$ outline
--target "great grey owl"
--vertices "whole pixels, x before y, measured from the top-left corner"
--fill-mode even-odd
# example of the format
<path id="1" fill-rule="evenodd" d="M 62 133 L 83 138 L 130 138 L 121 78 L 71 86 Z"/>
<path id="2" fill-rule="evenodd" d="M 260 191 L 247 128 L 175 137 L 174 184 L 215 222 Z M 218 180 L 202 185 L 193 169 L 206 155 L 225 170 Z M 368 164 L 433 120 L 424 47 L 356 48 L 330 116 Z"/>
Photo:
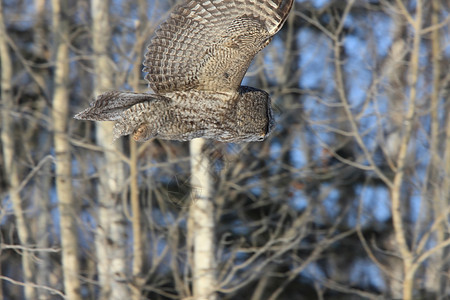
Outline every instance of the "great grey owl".
<path id="1" fill-rule="evenodd" d="M 168 19 L 163 22 L 157 30 L 148 47 L 144 62 L 144 71 L 149 73 L 145 77 L 154 93 L 139 93 L 111 91 L 100 94 L 89 107 L 75 116 L 78 120 L 115 121 L 114 130 L 114 139 L 131 133 L 135 141 L 144 141 L 154 137 L 162 139 L 185 141 L 200 137 L 226 142 L 239 142 L 262 141 L 269 135 L 274 126 L 270 97 L 267 92 L 254 88 L 240 85 L 243 78 L 254 56 L 270 42 L 272 38 L 282 27 L 293 4 L 293 0 L 190 0 L 176 7 Z"/>

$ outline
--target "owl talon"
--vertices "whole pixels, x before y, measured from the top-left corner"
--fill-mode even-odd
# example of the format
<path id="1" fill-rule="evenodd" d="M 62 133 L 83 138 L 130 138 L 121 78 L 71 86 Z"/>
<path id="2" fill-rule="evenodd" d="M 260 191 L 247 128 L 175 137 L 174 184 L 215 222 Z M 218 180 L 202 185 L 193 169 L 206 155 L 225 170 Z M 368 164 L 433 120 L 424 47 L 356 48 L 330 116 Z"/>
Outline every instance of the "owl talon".
<path id="1" fill-rule="evenodd" d="M 133 139 L 136 141 L 144 141 L 149 139 L 150 137 L 151 139 L 151 131 L 149 127 L 149 125 L 144 123 L 144 124 L 139 125 L 139 127 L 134 131 L 133 135 Z"/>

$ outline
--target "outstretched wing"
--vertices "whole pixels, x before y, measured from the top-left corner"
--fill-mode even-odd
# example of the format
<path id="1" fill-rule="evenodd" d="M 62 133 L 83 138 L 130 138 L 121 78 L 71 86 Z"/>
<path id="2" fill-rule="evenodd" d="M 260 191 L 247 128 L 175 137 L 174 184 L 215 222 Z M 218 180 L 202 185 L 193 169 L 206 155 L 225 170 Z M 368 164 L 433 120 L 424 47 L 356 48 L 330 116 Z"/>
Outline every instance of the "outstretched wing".
<path id="1" fill-rule="evenodd" d="M 167 20 L 161 24 L 154 37 L 151 41 L 145 56 L 144 71 L 149 73 L 145 77 L 150 86 L 156 93 L 193 89 L 219 91 L 236 91 L 240 84 L 255 54 L 267 45 L 271 39 L 282 27 L 293 4 L 293 0 L 205 0 L 197 1 L 191 0 L 175 8 Z"/>
<path id="2" fill-rule="evenodd" d="M 160 95 L 145 93 L 122 92 L 116 91 L 110 91 L 98 95 L 88 108 L 78 113 L 73 118 L 81 120 L 106 121 L 115 121 L 123 118 L 123 113 L 132 107 L 139 103 L 146 102 L 158 101 L 162 100 L 166 101 L 170 101 L 170 99 Z"/>

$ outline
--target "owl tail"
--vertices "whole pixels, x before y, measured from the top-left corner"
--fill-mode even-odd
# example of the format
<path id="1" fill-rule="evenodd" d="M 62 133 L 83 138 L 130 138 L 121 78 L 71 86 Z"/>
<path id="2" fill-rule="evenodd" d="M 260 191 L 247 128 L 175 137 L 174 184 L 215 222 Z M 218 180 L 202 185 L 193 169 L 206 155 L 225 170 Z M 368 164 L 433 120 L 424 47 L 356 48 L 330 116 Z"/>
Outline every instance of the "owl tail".
<path id="1" fill-rule="evenodd" d="M 144 93 L 123 92 L 115 91 L 110 91 L 98 95 L 94 101 L 90 103 L 90 107 L 78 113 L 73 117 L 76 119 L 98 121 L 113 121 L 121 119 L 123 112 L 134 105 L 145 101 L 149 101 L 160 98 L 159 95 Z"/>

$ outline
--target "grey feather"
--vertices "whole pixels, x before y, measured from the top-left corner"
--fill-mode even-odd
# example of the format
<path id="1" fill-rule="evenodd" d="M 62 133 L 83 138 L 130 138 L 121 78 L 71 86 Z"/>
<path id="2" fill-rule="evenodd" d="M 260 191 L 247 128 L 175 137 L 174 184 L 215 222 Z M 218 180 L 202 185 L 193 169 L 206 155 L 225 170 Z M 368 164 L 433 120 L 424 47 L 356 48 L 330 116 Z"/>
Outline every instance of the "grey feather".
<path id="1" fill-rule="evenodd" d="M 104 121 L 112 121 L 121 119 L 124 111 L 136 104 L 146 101 L 152 101 L 163 98 L 162 96 L 153 94 L 112 91 L 99 94 L 94 101 L 90 103 L 90 107 L 76 114 L 74 118 L 81 120 Z"/>
<path id="2" fill-rule="evenodd" d="M 114 128 L 114 138 L 133 133 L 134 140 L 141 141 L 156 137 L 163 139 L 187 141 L 194 138 L 201 137 L 227 142 L 263 141 L 271 132 L 274 126 L 274 122 L 269 95 L 264 91 L 240 85 L 243 78 L 254 56 L 267 45 L 284 23 L 293 4 L 293 0 L 190 0 L 176 7 L 168 19 L 162 23 L 150 43 L 144 61 L 144 71 L 149 72 L 145 77 L 154 93 L 107 92 L 98 96 L 89 108 L 77 114 L 75 118 L 101 121 L 106 120 L 116 121 Z"/>

